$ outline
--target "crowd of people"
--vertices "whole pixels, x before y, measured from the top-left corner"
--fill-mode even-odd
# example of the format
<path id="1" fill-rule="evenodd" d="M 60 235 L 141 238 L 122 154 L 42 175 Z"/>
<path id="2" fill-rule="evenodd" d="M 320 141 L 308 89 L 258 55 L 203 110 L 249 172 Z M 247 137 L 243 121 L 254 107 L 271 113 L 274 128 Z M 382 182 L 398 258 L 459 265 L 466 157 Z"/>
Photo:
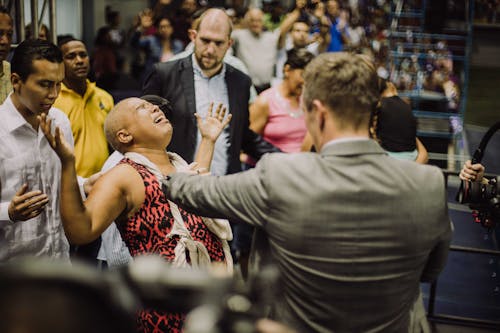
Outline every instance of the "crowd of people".
<path id="1" fill-rule="evenodd" d="M 108 268 L 126 265 L 138 255 L 156 254 L 175 267 L 193 267 L 232 277 L 235 267 L 244 275 L 257 274 L 264 264 L 275 264 L 281 276 L 283 295 L 274 300 L 269 315 L 274 321 L 258 321 L 259 332 L 428 332 L 419 283 L 434 280 L 445 266 L 451 235 L 451 223 L 448 216 L 444 178 L 439 168 L 427 165 L 427 152 L 416 136 L 416 121 L 394 85 L 380 75 L 375 39 L 370 40 L 384 25 L 379 19 L 388 3 L 379 0 L 366 8 L 333 0 L 311 1 L 297 0 L 290 13 L 266 12 L 259 8 L 243 9 L 202 8 L 193 0 L 183 0 L 178 9 L 168 1 L 158 1 L 154 7 L 141 11 L 130 34 L 119 29 L 119 12 L 106 9 L 107 26 L 98 30 L 94 52 L 91 56 L 84 42 L 70 35 L 59 35 L 57 45 L 39 36 L 21 41 L 7 62 L 13 35 L 13 20 L 8 11 L 0 6 L 0 91 L 2 120 L 0 124 L 0 262 L 5 263 L 26 256 L 46 257 L 69 263 L 77 256 Z M 186 314 L 144 307 L 137 315 L 138 332 L 181 332 Z M 133 96 L 118 101 L 100 82 L 113 82 L 131 59 L 130 73 L 142 85 L 141 98 Z M 463 174 L 475 181 L 483 168 L 468 163 Z M 129 60 L 123 48 L 130 41 L 139 53 Z M 356 29 L 364 22 L 373 14 L 369 28 Z"/>

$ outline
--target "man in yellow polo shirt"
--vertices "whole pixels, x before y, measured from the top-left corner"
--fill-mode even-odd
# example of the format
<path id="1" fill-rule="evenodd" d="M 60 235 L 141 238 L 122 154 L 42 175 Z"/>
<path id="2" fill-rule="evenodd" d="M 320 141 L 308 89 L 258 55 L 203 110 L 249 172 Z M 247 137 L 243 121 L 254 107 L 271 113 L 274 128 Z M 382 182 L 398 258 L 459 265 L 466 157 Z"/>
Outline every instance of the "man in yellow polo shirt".
<path id="1" fill-rule="evenodd" d="M 65 68 L 65 78 L 62 84 L 61 91 L 54 106 L 66 113 L 70 121 L 75 144 L 76 168 L 78 176 L 87 177 L 100 171 L 109 154 L 107 143 L 103 128 L 105 118 L 114 105 L 113 99 L 111 95 L 98 87 L 87 79 L 90 67 L 88 52 L 83 42 L 69 36 L 59 39 L 58 45 L 62 52 Z"/>

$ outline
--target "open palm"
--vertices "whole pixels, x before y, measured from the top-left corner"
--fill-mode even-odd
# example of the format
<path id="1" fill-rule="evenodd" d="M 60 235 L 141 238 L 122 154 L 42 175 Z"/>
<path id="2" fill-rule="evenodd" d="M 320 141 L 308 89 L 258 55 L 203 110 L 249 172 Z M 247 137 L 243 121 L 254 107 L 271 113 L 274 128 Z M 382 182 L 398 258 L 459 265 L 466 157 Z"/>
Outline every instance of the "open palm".
<path id="1" fill-rule="evenodd" d="M 203 119 L 197 114 L 195 114 L 197 121 L 198 128 L 202 137 L 210 140 L 215 142 L 224 129 L 229 123 L 233 115 L 229 114 L 225 117 L 227 109 L 221 104 L 219 104 L 214 113 L 213 110 L 213 103 L 210 103 L 209 109 L 207 117 Z"/>
<path id="2" fill-rule="evenodd" d="M 52 148 L 56 153 L 59 157 L 62 162 L 72 160 L 74 160 L 74 155 L 73 148 L 68 143 L 65 139 L 59 127 L 55 128 L 54 134 L 52 134 L 51 127 L 52 119 L 48 118 L 46 114 L 41 114 L 43 115 L 38 116 L 39 121 L 39 125 L 47 140 Z"/>

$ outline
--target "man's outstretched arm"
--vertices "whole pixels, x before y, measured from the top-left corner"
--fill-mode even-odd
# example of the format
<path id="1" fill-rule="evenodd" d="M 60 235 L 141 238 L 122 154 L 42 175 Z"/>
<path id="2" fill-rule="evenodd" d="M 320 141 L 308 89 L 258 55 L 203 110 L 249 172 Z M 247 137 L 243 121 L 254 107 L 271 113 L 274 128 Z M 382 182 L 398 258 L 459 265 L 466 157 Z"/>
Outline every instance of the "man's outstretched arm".
<path id="1" fill-rule="evenodd" d="M 240 173 L 224 176 L 197 176 L 178 173 L 170 175 L 164 183 L 164 190 L 167 197 L 171 200 L 188 210 L 197 213 L 202 216 L 225 218 L 242 221 L 255 226 L 262 226 L 267 219 L 270 210 L 269 197 L 269 187 L 266 181 L 266 173 L 262 165 L 266 160 L 265 156 L 256 168 Z"/>

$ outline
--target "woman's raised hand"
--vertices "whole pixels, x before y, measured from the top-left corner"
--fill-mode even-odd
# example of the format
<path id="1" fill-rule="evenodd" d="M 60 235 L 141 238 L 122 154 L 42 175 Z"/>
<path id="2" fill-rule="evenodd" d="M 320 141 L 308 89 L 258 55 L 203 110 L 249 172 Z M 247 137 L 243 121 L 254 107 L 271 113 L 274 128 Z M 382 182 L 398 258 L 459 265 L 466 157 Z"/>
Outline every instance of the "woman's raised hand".
<path id="1" fill-rule="evenodd" d="M 202 138 L 204 138 L 215 142 L 224 129 L 229 123 L 232 117 L 232 115 L 228 113 L 226 117 L 226 108 L 220 103 L 214 111 L 213 103 L 211 103 L 208 112 L 207 116 L 203 120 L 196 112 L 195 115 L 197 122 L 198 128 L 201 134 Z"/>

